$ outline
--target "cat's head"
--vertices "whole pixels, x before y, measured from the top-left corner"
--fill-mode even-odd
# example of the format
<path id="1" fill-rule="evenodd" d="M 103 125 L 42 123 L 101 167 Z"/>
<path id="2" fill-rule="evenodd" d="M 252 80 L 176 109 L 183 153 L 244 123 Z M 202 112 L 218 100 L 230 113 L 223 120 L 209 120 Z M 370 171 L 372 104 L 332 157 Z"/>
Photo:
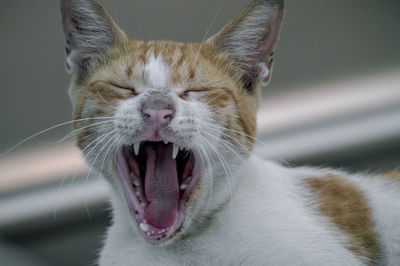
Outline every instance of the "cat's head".
<path id="1" fill-rule="evenodd" d="M 66 41 L 67 68 L 73 75 L 70 91 L 75 121 L 74 129 L 79 133 L 78 143 L 89 166 L 102 173 L 111 185 L 116 223 L 126 223 L 136 228 L 138 233 L 148 241 L 155 244 L 169 243 L 195 229 L 196 222 L 228 200 L 235 180 L 230 180 L 233 168 L 241 165 L 252 149 L 256 130 L 256 112 L 259 104 L 261 87 L 269 81 L 272 66 L 274 46 L 278 37 L 283 14 L 283 0 L 254 0 L 229 24 L 214 36 L 202 43 L 185 44 L 166 41 L 144 42 L 130 39 L 116 25 L 96 0 L 61 0 L 62 18 Z"/>

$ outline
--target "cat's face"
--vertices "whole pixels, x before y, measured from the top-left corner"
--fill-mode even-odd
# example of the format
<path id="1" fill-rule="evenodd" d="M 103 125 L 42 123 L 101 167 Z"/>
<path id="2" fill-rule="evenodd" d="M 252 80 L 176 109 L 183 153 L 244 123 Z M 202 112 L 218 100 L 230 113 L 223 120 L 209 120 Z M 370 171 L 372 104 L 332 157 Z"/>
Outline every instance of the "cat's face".
<path id="1" fill-rule="evenodd" d="M 282 3 L 278 1 L 254 1 L 233 22 L 212 38 L 201 44 L 185 44 L 162 41 L 158 42 L 131 41 L 115 25 L 95 0 L 64 0 L 62 6 L 64 27 L 67 43 L 67 64 L 74 74 L 70 92 L 74 110 L 75 129 L 80 131 L 78 143 L 89 165 L 104 175 L 113 189 L 115 215 L 124 217 L 144 239 L 155 244 L 168 243 L 191 231 L 196 223 L 201 222 L 203 216 L 216 209 L 228 199 L 232 188 L 230 172 L 246 158 L 253 147 L 255 133 L 256 114 L 262 82 L 268 81 L 272 60 L 272 50 L 278 34 L 282 13 Z"/>
<path id="2" fill-rule="evenodd" d="M 208 203 L 202 199 L 209 193 L 213 181 L 207 171 L 207 164 L 212 163 L 216 172 L 222 162 L 217 157 L 229 158 L 225 152 L 233 153 L 227 147 L 235 150 L 241 157 L 251 150 L 253 141 L 245 135 L 254 136 L 255 130 L 255 102 L 250 103 L 254 96 L 249 95 L 228 76 L 225 69 L 216 66 L 219 59 L 209 55 L 206 46 L 199 51 L 199 45 L 185 45 L 163 42 L 146 43 L 140 42 L 129 42 L 123 50 L 115 51 L 118 55 L 108 64 L 95 71 L 81 88 L 74 87 L 72 94 L 77 97 L 74 107 L 76 119 L 96 117 L 111 117 L 110 120 L 92 120 L 75 123 L 77 128 L 104 121 L 105 123 L 84 129 L 79 138 L 79 144 L 89 164 L 93 164 L 98 171 L 101 167 L 101 162 L 107 149 L 111 148 L 110 154 L 116 154 L 113 159 L 108 158 L 103 167 L 113 169 L 106 176 L 113 182 L 120 182 L 124 193 L 120 200 L 126 200 L 132 216 L 136 221 L 142 235 L 148 240 L 154 242 L 165 240 L 174 235 L 186 218 L 185 213 L 193 213 L 193 204 Z M 102 143 L 89 154 L 90 149 L 84 149 L 97 139 Z M 230 168 L 231 161 L 226 161 L 226 167 Z"/>

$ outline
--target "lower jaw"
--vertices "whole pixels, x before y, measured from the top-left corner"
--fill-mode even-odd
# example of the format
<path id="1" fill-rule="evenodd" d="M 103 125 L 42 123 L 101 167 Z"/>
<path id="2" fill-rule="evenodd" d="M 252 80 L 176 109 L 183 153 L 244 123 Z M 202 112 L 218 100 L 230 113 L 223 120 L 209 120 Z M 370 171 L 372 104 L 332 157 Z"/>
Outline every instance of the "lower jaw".
<path id="1" fill-rule="evenodd" d="M 139 233 L 146 241 L 152 244 L 159 245 L 165 244 L 176 238 L 180 231 L 185 220 L 185 213 L 184 211 L 186 207 L 185 204 L 189 203 L 190 196 L 195 188 L 198 178 L 192 180 L 193 182 L 191 189 L 189 193 L 186 198 L 181 200 L 179 204 L 178 212 L 175 220 L 172 225 L 166 228 L 158 228 L 148 223 L 144 217 L 144 213 L 143 210 L 139 211 L 135 211 L 135 208 L 132 201 L 128 201 L 128 205 L 132 220 L 133 219 Z M 126 193 L 124 190 L 125 195 L 126 197 Z"/>
<path id="2" fill-rule="evenodd" d="M 176 218 L 174 222 L 170 227 L 164 228 L 158 228 L 151 225 L 147 223 L 142 214 L 137 214 L 132 212 L 132 208 L 130 208 L 131 214 L 134 218 L 139 233 L 144 239 L 150 243 L 155 244 L 164 244 L 168 242 L 178 234 L 181 228 L 184 221 L 184 212 L 182 211 L 184 207 L 183 204 L 181 205 Z"/>

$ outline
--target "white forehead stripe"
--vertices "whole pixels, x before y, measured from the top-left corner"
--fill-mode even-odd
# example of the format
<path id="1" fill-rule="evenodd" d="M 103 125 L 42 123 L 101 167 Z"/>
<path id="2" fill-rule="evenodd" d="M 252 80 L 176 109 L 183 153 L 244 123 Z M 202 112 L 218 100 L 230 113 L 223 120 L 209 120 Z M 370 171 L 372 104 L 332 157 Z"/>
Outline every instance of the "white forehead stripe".
<path id="1" fill-rule="evenodd" d="M 161 55 L 156 58 L 152 55 L 145 66 L 145 71 L 147 72 L 148 80 L 148 85 L 154 88 L 166 88 L 167 86 L 170 75 L 170 72 L 168 67 L 165 63 Z"/>

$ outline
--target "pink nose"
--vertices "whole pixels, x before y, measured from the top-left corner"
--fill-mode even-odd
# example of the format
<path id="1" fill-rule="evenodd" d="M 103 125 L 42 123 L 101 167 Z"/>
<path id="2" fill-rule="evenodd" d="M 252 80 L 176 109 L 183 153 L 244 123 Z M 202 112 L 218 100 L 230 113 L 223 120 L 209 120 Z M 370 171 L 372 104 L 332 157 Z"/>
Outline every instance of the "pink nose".
<path id="1" fill-rule="evenodd" d="M 169 123 L 173 116 L 173 111 L 169 109 L 156 110 L 156 109 L 147 108 L 143 110 L 142 109 L 143 116 L 151 123 L 157 128 L 163 126 L 164 126 Z"/>

